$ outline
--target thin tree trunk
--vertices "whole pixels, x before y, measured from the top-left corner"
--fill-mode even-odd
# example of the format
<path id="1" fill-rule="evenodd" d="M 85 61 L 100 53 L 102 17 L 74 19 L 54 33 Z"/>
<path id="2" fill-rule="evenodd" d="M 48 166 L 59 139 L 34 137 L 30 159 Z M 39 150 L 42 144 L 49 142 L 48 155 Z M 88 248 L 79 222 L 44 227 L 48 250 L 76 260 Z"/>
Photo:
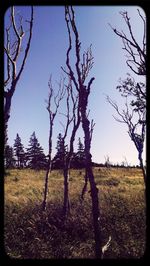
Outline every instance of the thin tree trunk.
<path id="1" fill-rule="evenodd" d="M 84 200 L 84 195 L 87 189 L 88 179 L 87 170 L 85 170 L 85 181 L 82 191 L 81 196 L 81 200 Z"/>
<path id="2" fill-rule="evenodd" d="M 101 234 L 100 229 L 99 221 L 100 217 L 99 206 L 98 195 L 98 191 L 94 178 L 92 167 L 92 161 L 90 151 L 91 141 L 90 130 L 90 126 L 89 128 L 90 123 L 86 115 L 86 106 L 82 105 L 81 106 L 82 125 L 83 129 L 85 138 L 85 148 L 86 166 L 86 170 L 90 184 L 92 204 L 93 224 L 94 230 L 95 248 L 95 252 L 96 258 L 101 258 L 102 252 Z"/>
<path id="3" fill-rule="evenodd" d="M 4 143 L 6 146 L 7 139 L 7 135 L 8 121 L 10 117 L 10 112 L 11 102 L 12 94 L 11 96 L 10 92 L 6 92 L 5 95 L 5 100 L 4 115 Z"/>
<path id="4" fill-rule="evenodd" d="M 50 158 L 48 164 L 48 165 L 45 178 L 44 194 L 44 197 L 42 207 L 43 211 L 47 210 L 46 209 L 47 201 L 48 187 L 48 183 L 49 173 L 51 173 L 51 165 Z"/>
<path id="5" fill-rule="evenodd" d="M 44 193 L 44 197 L 42 206 L 42 210 L 45 211 L 46 209 L 47 200 L 48 188 L 48 183 L 49 173 L 51 173 L 51 160 L 52 144 L 52 134 L 53 128 L 52 130 L 53 122 L 50 127 L 49 138 L 49 156 L 47 168 L 46 173 L 45 180 Z"/>
<path id="6" fill-rule="evenodd" d="M 74 119 L 74 126 L 71 135 L 69 149 L 69 153 L 67 155 L 66 159 L 64 158 L 64 190 L 64 199 L 63 212 L 64 216 L 68 216 L 67 215 L 70 210 L 69 192 L 69 173 L 71 160 L 73 153 L 74 149 L 73 145 L 74 145 L 75 136 L 80 124 L 80 117 L 79 110 L 78 108 L 77 119 L 76 124 Z M 75 111 L 75 105 L 73 111 L 74 113 Z"/>
<path id="7" fill-rule="evenodd" d="M 146 186 L 146 174 L 143 163 L 142 155 L 140 152 L 139 155 L 140 167 L 141 167 L 144 179 L 144 182 Z"/>
<path id="8" fill-rule="evenodd" d="M 64 174 L 63 172 L 64 176 L 64 197 L 63 212 L 63 216 L 64 214 L 65 218 L 70 210 L 69 195 L 69 165 L 67 164 L 64 169 Z"/>

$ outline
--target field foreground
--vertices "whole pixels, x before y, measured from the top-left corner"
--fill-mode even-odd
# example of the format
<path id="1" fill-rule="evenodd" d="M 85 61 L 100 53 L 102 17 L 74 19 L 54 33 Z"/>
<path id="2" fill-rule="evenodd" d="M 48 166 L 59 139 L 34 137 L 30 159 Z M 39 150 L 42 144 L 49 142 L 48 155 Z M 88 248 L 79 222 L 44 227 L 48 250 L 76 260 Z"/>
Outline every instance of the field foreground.
<path id="1" fill-rule="evenodd" d="M 91 202 L 89 185 L 83 202 L 80 197 L 84 181 L 84 170 L 71 170 L 70 177 L 70 198 L 71 210 L 68 217 L 65 221 L 62 214 L 63 200 L 63 176 L 60 170 L 53 171 L 49 177 L 49 188 L 47 210 L 42 213 L 41 206 L 43 198 L 43 194 L 45 171 L 21 170 L 8 170 L 4 178 L 4 190 L 5 210 L 4 214 L 5 232 L 4 238 L 5 244 L 5 250 L 8 255 L 13 258 L 24 259 L 31 258 L 35 259 L 68 258 L 94 258 L 94 239 L 92 223 Z M 100 223 L 102 234 L 102 240 L 105 245 L 110 235 L 112 239 L 110 246 L 105 254 L 104 258 L 139 258 L 144 255 L 146 243 L 146 207 L 144 193 L 144 184 L 141 170 L 133 168 L 128 169 L 124 168 L 94 168 L 95 179 L 99 190 L 99 201 L 101 217 L 100 218 Z"/>

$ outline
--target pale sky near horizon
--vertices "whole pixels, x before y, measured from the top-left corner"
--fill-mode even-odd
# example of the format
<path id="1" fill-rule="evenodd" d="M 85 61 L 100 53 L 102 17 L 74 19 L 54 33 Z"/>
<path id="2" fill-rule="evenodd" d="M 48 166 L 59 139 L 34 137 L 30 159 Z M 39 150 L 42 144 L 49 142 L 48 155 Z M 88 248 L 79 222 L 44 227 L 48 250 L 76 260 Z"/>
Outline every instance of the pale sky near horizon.
<path id="1" fill-rule="evenodd" d="M 127 27 L 119 12 L 124 10 L 128 11 L 135 36 L 140 43 L 142 40 L 143 26 L 142 21 L 139 17 L 137 10 L 138 7 L 140 11 L 145 16 L 144 12 L 140 7 L 134 6 L 75 6 L 75 15 L 81 43 L 82 51 L 85 51 L 92 43 L 92 50 L 94 58 L 94 64 L 88 78 L 95 77 L 89 98 L 90 119 L 94 119 L 95 125 L 93 135 L 91 148 L 92 160 L 98 163 L 104 163 L 107 155 L 110 157 L 110 161 L 114 163 L 121 163 L 125 156 L 129 164 L 134 165 L 138 164 L 138 155 L 134 144 L 129 138 L 126 125 L 115 121 L 112 115 L 115 115 L 115 111 L 108 103 L 105 98 L 105 93 L 122 106 L 122 99 L 116 89 L 118 84 L 119 78 L 126 79 L 126 73 L 130 73 L 137 81 L 144 80 L 137 76 L 133 75 L 126 64 L 125 52 L 122 48 L 122 42 L 120 38 L 116 36 L 108 24 L 110 24 L 118 29 L 127 32 Z M 64 17 L 64 6 L 34 6 L 34 12 L 33 39 L 32 37 L 31 46 L 25 67 L 12 100 L 11 115 L 8 124 L 8 144 L 13 146 L 16 135 L 18 133 L 25 148 L 27 148 L 31 134 L 35 131 L 37 137 L 46 154 L 48 151 L 49 120 L 45 100 L 48 96 L 48 81 L 51 73 L 54 87 L 58 90 L 56 81 L 59 81 L 62 73 L 61 66 L 65 67 L 66 53 L 68 46 L 68 39 L 67 30 Z M 58 114 L 54 125 L 53 144 L 53 155 L 55 154 L 57 137 L 60 132 L 63 133 L 63 129 L 60 123 L 62 120 L 62 115 Z M 16 7 L 23 16 L 29 16 L 30 10 L 29 6 Z M 83 138 L 82 128 L 80 128 L 76 138 L 76 143 L 79 136 Z M 5 15 L 5 22 L 8 22 L 9 9 Z M 64 103 L 62 103 L 60 111 L 63 111 Z M 144 163 L 146 156 L 144 151 L 143 155 Z"/>

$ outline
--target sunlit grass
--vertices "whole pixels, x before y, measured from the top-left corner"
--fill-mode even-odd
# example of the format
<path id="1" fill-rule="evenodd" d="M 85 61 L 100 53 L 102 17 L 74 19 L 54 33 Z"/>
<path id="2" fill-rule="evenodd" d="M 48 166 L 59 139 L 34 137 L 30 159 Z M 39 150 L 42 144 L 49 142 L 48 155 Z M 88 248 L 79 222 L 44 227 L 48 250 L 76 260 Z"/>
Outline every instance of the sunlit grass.
<path id="1" fill-rule="evenodd" d="M 42 212 L 41 207 L 43 196 L 45 173 L 44 171 L 27 170 L 11 170 L 5 177 L 4 197 L 5 201 L 5 211 L 4 215 L 5 221 L 5 250 L 8 255 L 15 258 L 94 258 L 94 240 L 92 222 L 90 190 L 89 185 L 83 202 L 81 202 L 80 197 L 84 181 L 84 170 L 70 170 L 70 199 L 71 211 L 66 221 L 62 215 L 63 195 L 63 180 L 62 171 L 58 170 L 53 171 L 49 176 L 48 201 L 46 212 Z M 99 194 L 100 212 L 101 216 L 100 220 L 103 242 L 105 245 L 110 234 L 112 238 L 111 244 L 104 258 L 139 258 L 144 255 L 145 247 L 145 227 L 146 229 L 145 214 L 144 185 L 141 169 L 94 168 L 94 173 L 96 182 L 99 189 Z"/>

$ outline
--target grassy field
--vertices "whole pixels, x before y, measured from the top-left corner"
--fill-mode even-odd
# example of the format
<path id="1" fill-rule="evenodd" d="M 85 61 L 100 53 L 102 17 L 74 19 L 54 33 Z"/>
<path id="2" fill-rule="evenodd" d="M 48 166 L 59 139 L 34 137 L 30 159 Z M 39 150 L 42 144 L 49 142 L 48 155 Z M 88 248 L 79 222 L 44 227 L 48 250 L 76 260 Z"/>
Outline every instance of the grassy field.
<path id="1" fill-rule="evenodd" d="M 5 210 L 4 214 L 5 230 L 4 237 L 6 253 L 13 258 L 23 259 L 32 258 L 41 259 L 62 258 L 94 258 L 94 248 L 90 193 L 86 192 L 84 202 L 80 201 L 81 190 L 84 184 L 84 170 L 72 170 L 70 174 L 70 194 L 71 212 L 65 221 L 62 215 L 63 193 L 63 177 L 60 171 L 54 170 L 49 178 L 49 188 L 47 209 L 44 213 L 40 210 L 43 197 L 45 171 L 25 170 L 9 170 L 4 178 L 4 190 Z M 146 243 L 146 235 L 145 233 L 146 227 L 144 185 L 142 173 L 140 169 L 93 168 L 96 182 L 99 189 L 99 198 L 101 217 L 100 222 L 101 226 L 103 243 L 106 244 L 110 235 L 112 239 L 111 244 L 108 250 L 105 254 L 104 258 L 141 258 L 144 254 Z"/>

